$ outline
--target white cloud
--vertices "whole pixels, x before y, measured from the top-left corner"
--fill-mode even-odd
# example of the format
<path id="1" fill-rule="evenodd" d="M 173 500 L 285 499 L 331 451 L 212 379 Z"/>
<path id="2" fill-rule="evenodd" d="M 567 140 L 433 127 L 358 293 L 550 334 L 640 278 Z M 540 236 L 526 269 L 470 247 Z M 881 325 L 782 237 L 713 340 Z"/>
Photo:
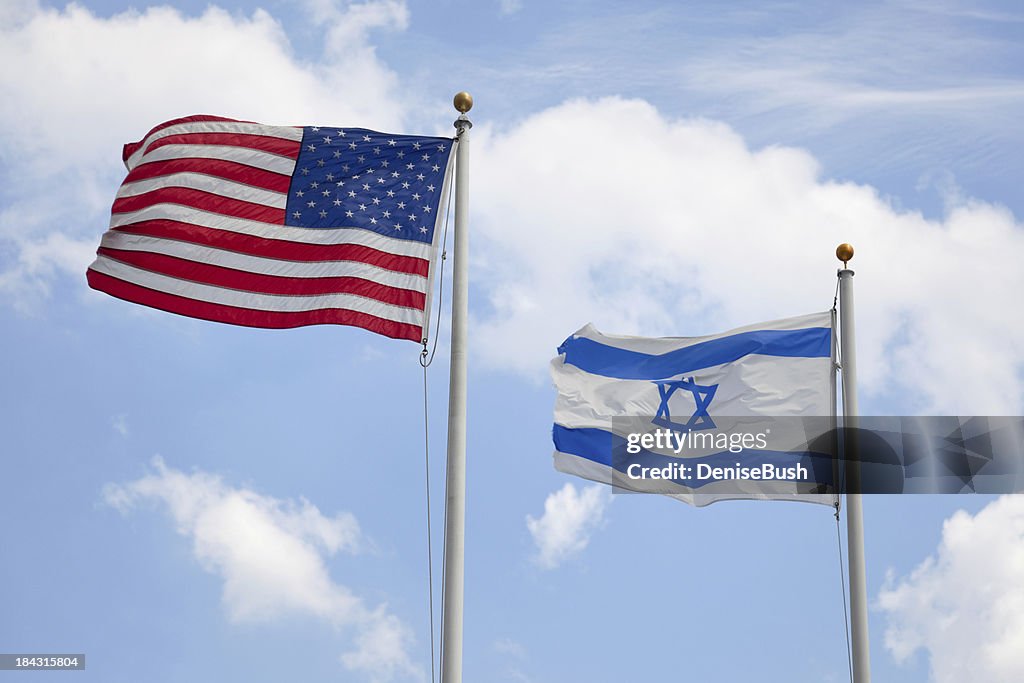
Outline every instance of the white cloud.
<path id="1" fill-rule="evenodd" d="M 307 500 L 294 501 L 282 500 L 225 484 L 219 477 L 200 471 L 188 474 L 167 466 L 159 457 L 153 460 L 154 473 L 125 484 L 108 484 L 103 491 L 106 502 L 124 513 L 143 502 L 156 501 L 164 504 L 176 523 L 178 533 L 190 539 L 198 562 L 205 570 L 224 579 L 222 600 L 229 619 L 234 622 L 265 622 L 290 613 L 314 616 L 336 626 L 355 630 L 355 647 L 340 658 L 346 667 L 362 672 L 371 680 L 387 681 L 399 674 L 419 678 L 422 673 L 409 657 L 410 629 L 382 606 L 371 610 L 350 589 L 331 580 L 324 558 L 339 552 L 356 552 L 365 543 L 355 517 L 345 512 L 329 518 Z"/>
<path id="2" fill-rule="evenodd" d="M 1008 683 L 1024 680 L 1024 512 L 1024 496 L 1002 496 L 974 516 L 960 510 L 944 523 L 942 539 L 935 555 L 926 559 L 908 576 L 897 581 L 891 576 L 878 598 L 878 606 L 887 614 L 889 622 L 885 637 L 886 646 L 899 661 L 904 661 L 918 650 L 924 649 L 930 657 L 932 677 L 936 683 L 952 683 L 962 681 L 986 681 L 990 683 Z"/>
<path id="3" fill-rule="evenodd" d="M 41 8 L 33 2 L 19 2 L 0 12 L 0 62 L 11 67 L 0 70 L 0 157 L 4 158 L 5 182 L 0 191 L 0 252 L 11 256 L 0 264 L 0 291 L 19 308 L 35 308 L 56 276 L 69 271 L 81 279 L 107 223 L 111 201 L 124 172 L 119 159 L 122 143 L 138 140 L 154 125 L 181 115 L 207 113 L 277 124 L 335 123 L 398 130 L 408 109 L 397 95 L 397 76 L 378 59 L 367 38 L 371 29 L 404 29 L 408 20 L 405 3 L 385 0 L 346 5 L 309 0 L 323 35 L 322 55 L 314 61 L 297 56 L 280 23 L 262 9 L 246 15 L 209 6 L 200 16 L 188 16 L 168 6 L 128 11 L 104 18 L 73 2 L 63 9 Z"/>
<path id="4" fill-rule="evenodd" d="M 668 119 L 644 101 L 612 99 L 574 101 L 540 112 L 507 131 L 475 130 L 472 182 L 476 260 L 474 278 L 490 309 L 476 320 L 475 338 L 484 361 L 539 378 L 559 342 L 589 320 L 608 333 L 660 335 L 699 335 L 738 325 L 830 308 L 835 285 L 835 245 L 846 240 L 854 243 L 861 394 L 899 392 L 909 397 L 901 411 L 1012 414 L 1024 408 L 1020 374 L 1024 368 L 1024 318 L 1008 313 L 1006 299 L 1024 284 L 1016 259 L 1024 247 L 1024 230 L 1008 209 L 963 198 L 940 220 L 927 220 L 918 213 L 897 209 L 872 187 L 822 179 L 817 161 L 803 150 L 781 146 L 752 150 L 728 125 L 700 119 Z"/>
<path id="5" fill-rule="evenodd" d="M 588 545 L 592 532 L 602 524 L 607 506 L 611 500 L 608 486 L 593 484 L 579 490 L 571 483 L 566 483 L 561 489 L 550 494 L 545 502 L 543 515 L 539 518 L 527 516 L 526 523 L 537 549 L 535 560 L 541 568 L 553 569 L 580 552 Z"/>

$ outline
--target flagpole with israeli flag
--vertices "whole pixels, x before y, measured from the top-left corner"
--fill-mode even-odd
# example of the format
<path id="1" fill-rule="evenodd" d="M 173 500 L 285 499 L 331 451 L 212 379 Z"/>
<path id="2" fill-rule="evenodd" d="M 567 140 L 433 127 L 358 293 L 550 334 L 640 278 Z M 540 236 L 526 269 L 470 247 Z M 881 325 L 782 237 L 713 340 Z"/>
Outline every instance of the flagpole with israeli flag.
<path id="1" fill-rule="evenodd" d="M 462 683 L 465 506 L 466 418 L 468 300 L 468 189 L 469 131 L 472 125 L 466 114 L 472 107 L 474 101 L 468 92 L 460 92 L 454 96 L 454 106 L 460 114 L 454 125 L 458 134 L 456 164 L 454 226 L 454 259 L 447 457 L 446 488 L 444 574 L 443 581 L 441 683 Z"/>
<path id="2" fill-rule="evenodd" d="M 858 453 L 846 451 L 845 455 L 847 486 L 847 530 L 851 621 L 852 659 L 854 683 L 870 683 L 870 663 L 868 633 L 866 579 L 862 504 L 860 489 L 860 467 Z M 855 253 L 852 245 L 845 243 L 836 248 L 836 256 L 844 265 L 837 273 L 839 285 L 840 323 L 841 332 L 840 339 L 844 428 L 856 427 L 858 412 L 856 369 L 853 280 L 854 271 L 847 266 Z"/>

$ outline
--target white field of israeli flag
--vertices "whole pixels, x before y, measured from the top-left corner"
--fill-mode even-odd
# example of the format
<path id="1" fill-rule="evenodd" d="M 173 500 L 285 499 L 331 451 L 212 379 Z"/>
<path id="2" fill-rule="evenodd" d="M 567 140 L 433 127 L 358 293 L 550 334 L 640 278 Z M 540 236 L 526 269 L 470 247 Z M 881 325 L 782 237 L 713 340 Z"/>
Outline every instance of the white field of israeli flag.
<path id="1" fill-rule="evenodd" d="M 832 311 L 820 313 L 757 324 L 703 337 L 647 338 L 605 335 L 588 325 L 565 340 L 550 366 L 557 393 L 553 432 L 555 468 L 563 472 L 615 486 L 617 490 L 663 493 L 697 506 L 727 499 L 784 499 L 833 505 L 838 498 L 814 480 L 760 480 L 677 477 L 650 483 L 627 474 L 623 460 L 612 452 L 622 453 L 628 436 L 623 430 L 639 423 L 650 429 L 675 433 L 676 444 L 645 445 L 639 462 L 688 466 L 692 472 L 701 462 L 706 473 L 710 466 L 764 466 L 757 463 L 794 464 L 807 455 L 807 434 L 785 434 L 786 426 L 800 422 L 778 418 L 821 416 L 831 426 L 835 416 L 835 337 Z M 717 423 L 748 424 L 752 430 L 775 427 L 769 451 L 747 448 L 737 451 L 714 446 L 682 448 L 678 439 L 714 428 Z"/>

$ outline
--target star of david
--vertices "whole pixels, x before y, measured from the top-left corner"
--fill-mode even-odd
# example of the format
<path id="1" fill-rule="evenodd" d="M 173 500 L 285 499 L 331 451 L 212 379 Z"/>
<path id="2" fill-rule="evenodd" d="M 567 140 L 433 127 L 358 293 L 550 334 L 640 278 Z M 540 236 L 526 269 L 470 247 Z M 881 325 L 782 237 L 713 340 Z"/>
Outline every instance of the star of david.
<path id="1" fill-rule="evenodd" d="M 658 385 L 661 401 L 652 423 L 678 431 L 687 432 L 697 430 L 713 429 L 717 426 L 707 411 L 719 385 L 717 384 L 706 386 L 697 384 L 693 378 L 681 378 L 674 380 L 661 380 L 653 382 Z M 695 410 L 686 423 L 673 422 L 669 407 L 669 400 L 678 389 L 684 389 L 692 393 L 695 405 Z"/>

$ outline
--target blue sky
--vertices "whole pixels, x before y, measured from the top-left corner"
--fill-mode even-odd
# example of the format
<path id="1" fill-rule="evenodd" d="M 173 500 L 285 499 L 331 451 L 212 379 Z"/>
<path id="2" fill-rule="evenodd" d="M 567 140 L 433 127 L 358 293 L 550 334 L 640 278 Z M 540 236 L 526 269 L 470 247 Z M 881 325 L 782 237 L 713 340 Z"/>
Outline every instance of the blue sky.
<path id="1" fill-rule="evenodd" d="M 1024 14 L 1012 3 L 703 3 L 288 1 L 216 4 L 42 3 L 14 0 L 0 10 L 0 307 L 5 351 L 2 364 L 0 651 L 87 652 L 89 681 L 275 680 L 429 680 L 420 370 L 417 346 L 342 327 L 260 332 L 186 319 L 128 304 L 87 289 L 84 277 L 123 173 L 120 146 L 176 115 L 208 113 L 278 124 L 319 124 L 450 135 L 452 93 L 474 93 L 471 193 L 471 356 L 466 579 L 465 680 L 526 681 L 700 680 L 841 681 L 847 678 L 834 520 L 824 506 L 728 502 L 700 510 L 654 496 L 616 496 L 551 468 L 549 359 L 563 338 L 587 322 L 618 334 L 693 335 L 829 308 L 834 288 L 835 244 L 855 243 L 862 414 L 1020 414 L 1024 403 L 1024 318 L 1015 312 L 1024 235 L 1019 179 L 1024 171 Z M 1024 677 L 1024 506 L 1017 497 L 873 496 L 864 501 L 872 660 L 876 681 L 1017 681 Z M 445 335 L 429 378 L 435 509 L 439 510 L 447 375 Z"/>

